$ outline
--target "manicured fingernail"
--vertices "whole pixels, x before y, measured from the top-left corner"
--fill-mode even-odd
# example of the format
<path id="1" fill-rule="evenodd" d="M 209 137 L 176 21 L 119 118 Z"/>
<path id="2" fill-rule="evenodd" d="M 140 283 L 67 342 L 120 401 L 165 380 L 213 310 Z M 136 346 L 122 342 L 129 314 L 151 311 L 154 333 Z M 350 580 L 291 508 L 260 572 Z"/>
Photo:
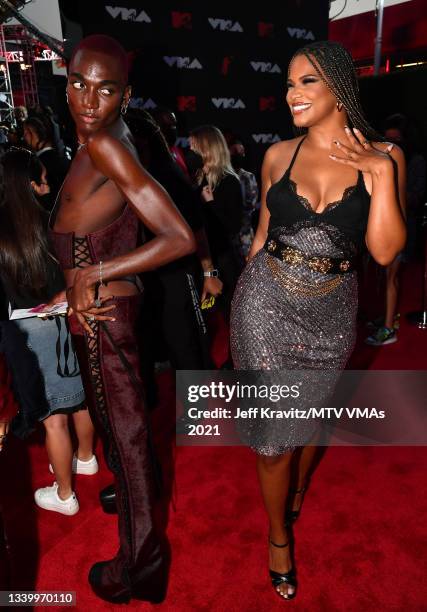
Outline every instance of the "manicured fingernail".
<path id="1" fill-rule="evenodd" d="M 336 159 L 336 156 L 335 156 L 331 154 L 328 156 L 332 159 Z"/>
<path id="2" fill-rule="evenodd" d="M 354 128 L 354 131 L 360 133 L 360 130 L 356 128 Z"/>
<path id="3" fill-rule="evenodd" d="M 113 322 L 117 320 L 114 318 L 111 319 Z"/>
<path id="4" fill-rule="evenodd" d="M 350 131 L 350 130 L 349 126 L 345 125 L 344 128 L 346 131 Z"/>

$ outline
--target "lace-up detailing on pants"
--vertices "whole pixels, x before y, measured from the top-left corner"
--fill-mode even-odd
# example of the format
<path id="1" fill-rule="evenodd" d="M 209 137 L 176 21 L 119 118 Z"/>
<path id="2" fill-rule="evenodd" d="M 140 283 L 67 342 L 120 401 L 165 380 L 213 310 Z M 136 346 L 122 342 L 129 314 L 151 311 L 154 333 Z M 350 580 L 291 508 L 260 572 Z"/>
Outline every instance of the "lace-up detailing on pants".
<path id="1" fill-rule="evenodd" d="M 129 590 L 141 581 L 151 581 L 160 568 L 159 542 L 154 530 L 152 515 L 153 480 L 152 467 L 147 450 L 147 426 L 139 374 L 139 357 L 135 340 L 134 329 L 139 309 L 140 295 L 114 298 L 116 308 L 114 312 L 115 322 L 110 323 L 88 322 L 95 336 L 76 336 L 76 343 L 82 374 L 94 419 L 103 438 L 105 456 L 108 466 L 115 476 L 116 499 L 118 508 L 120 548 L 115 558 L 103 564 L 100 581 L 103 591 L 112 592 L 124 588 Z M 74 249 L 75 268 L 93 264 L 86 240 L 77 238 Z M 138 389 L 130 378 L 119 357 L 117 350 L 121 351 L 133 371 L 138 382 Z"/>

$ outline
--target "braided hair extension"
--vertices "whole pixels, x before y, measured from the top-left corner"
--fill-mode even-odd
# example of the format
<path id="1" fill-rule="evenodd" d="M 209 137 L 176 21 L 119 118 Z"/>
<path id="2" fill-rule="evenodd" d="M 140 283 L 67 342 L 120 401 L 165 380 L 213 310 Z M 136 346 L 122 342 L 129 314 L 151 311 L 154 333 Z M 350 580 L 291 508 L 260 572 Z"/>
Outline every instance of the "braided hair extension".
<path id="1" fill-rule="evenodd" d="M 309 44 L 297 50 L 290 62 L 289 67 L 294 58 L 300 55 L 304 55 L 309 60 L 316 72 L 331 92 L 343 106 L 347 113 L 351 127 L 356 127 L 368 140 L 379 141 L 384 141 L 384 138 L 375 131 L 366 120 L 361 104 L 357 76 L 351 55 L 340 43 L 332 41 L 318 41 Z M 300 133 L 307 130 L 299 128 Z"/>

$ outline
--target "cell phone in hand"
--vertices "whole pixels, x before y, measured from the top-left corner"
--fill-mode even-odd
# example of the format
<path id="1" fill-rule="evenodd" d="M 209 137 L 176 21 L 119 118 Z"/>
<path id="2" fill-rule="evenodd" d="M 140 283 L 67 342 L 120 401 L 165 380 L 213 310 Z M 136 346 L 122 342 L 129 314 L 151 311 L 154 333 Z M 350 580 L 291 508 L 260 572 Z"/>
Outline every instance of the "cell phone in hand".
<path id="1" fill-rule="evenodd" d="M 208 310 L 213 308 L 215 304 L 216 300 L 215 296 L 210 296 L 204 300 L 203 301 L 201 305 L 201 309 L 204 310 Z"/>

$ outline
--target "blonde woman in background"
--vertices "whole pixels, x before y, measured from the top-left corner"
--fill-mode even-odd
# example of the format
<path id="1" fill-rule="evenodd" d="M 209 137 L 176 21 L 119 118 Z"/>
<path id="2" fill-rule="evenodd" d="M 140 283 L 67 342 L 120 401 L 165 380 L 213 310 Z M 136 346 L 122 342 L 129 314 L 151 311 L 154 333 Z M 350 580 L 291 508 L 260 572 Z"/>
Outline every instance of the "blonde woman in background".
<path id="1" fill-rule="evenodd" d="M 229 319 L 230 305 L 235 286 L 243 266 L 243 262 L 239 249 L 239 235 L 243 220 L 243 197 L 239 179 L 231 164 L 230 155 L 224 136 L 217 127 L 209 125 L 194 128 L 190 134 L 190 148 L 195 154 L 200 156 L 199 165 L 194 178 L 199 188 L 202 201 L 202 212 L 213 262 L 215 267 L 213 274 L 218 274 L 224 284 L 223 293 L 221 297 L 222 307 L 227 323 Z M 231 366 L 231 361 L 227 360 L 224 366 Z"/>

